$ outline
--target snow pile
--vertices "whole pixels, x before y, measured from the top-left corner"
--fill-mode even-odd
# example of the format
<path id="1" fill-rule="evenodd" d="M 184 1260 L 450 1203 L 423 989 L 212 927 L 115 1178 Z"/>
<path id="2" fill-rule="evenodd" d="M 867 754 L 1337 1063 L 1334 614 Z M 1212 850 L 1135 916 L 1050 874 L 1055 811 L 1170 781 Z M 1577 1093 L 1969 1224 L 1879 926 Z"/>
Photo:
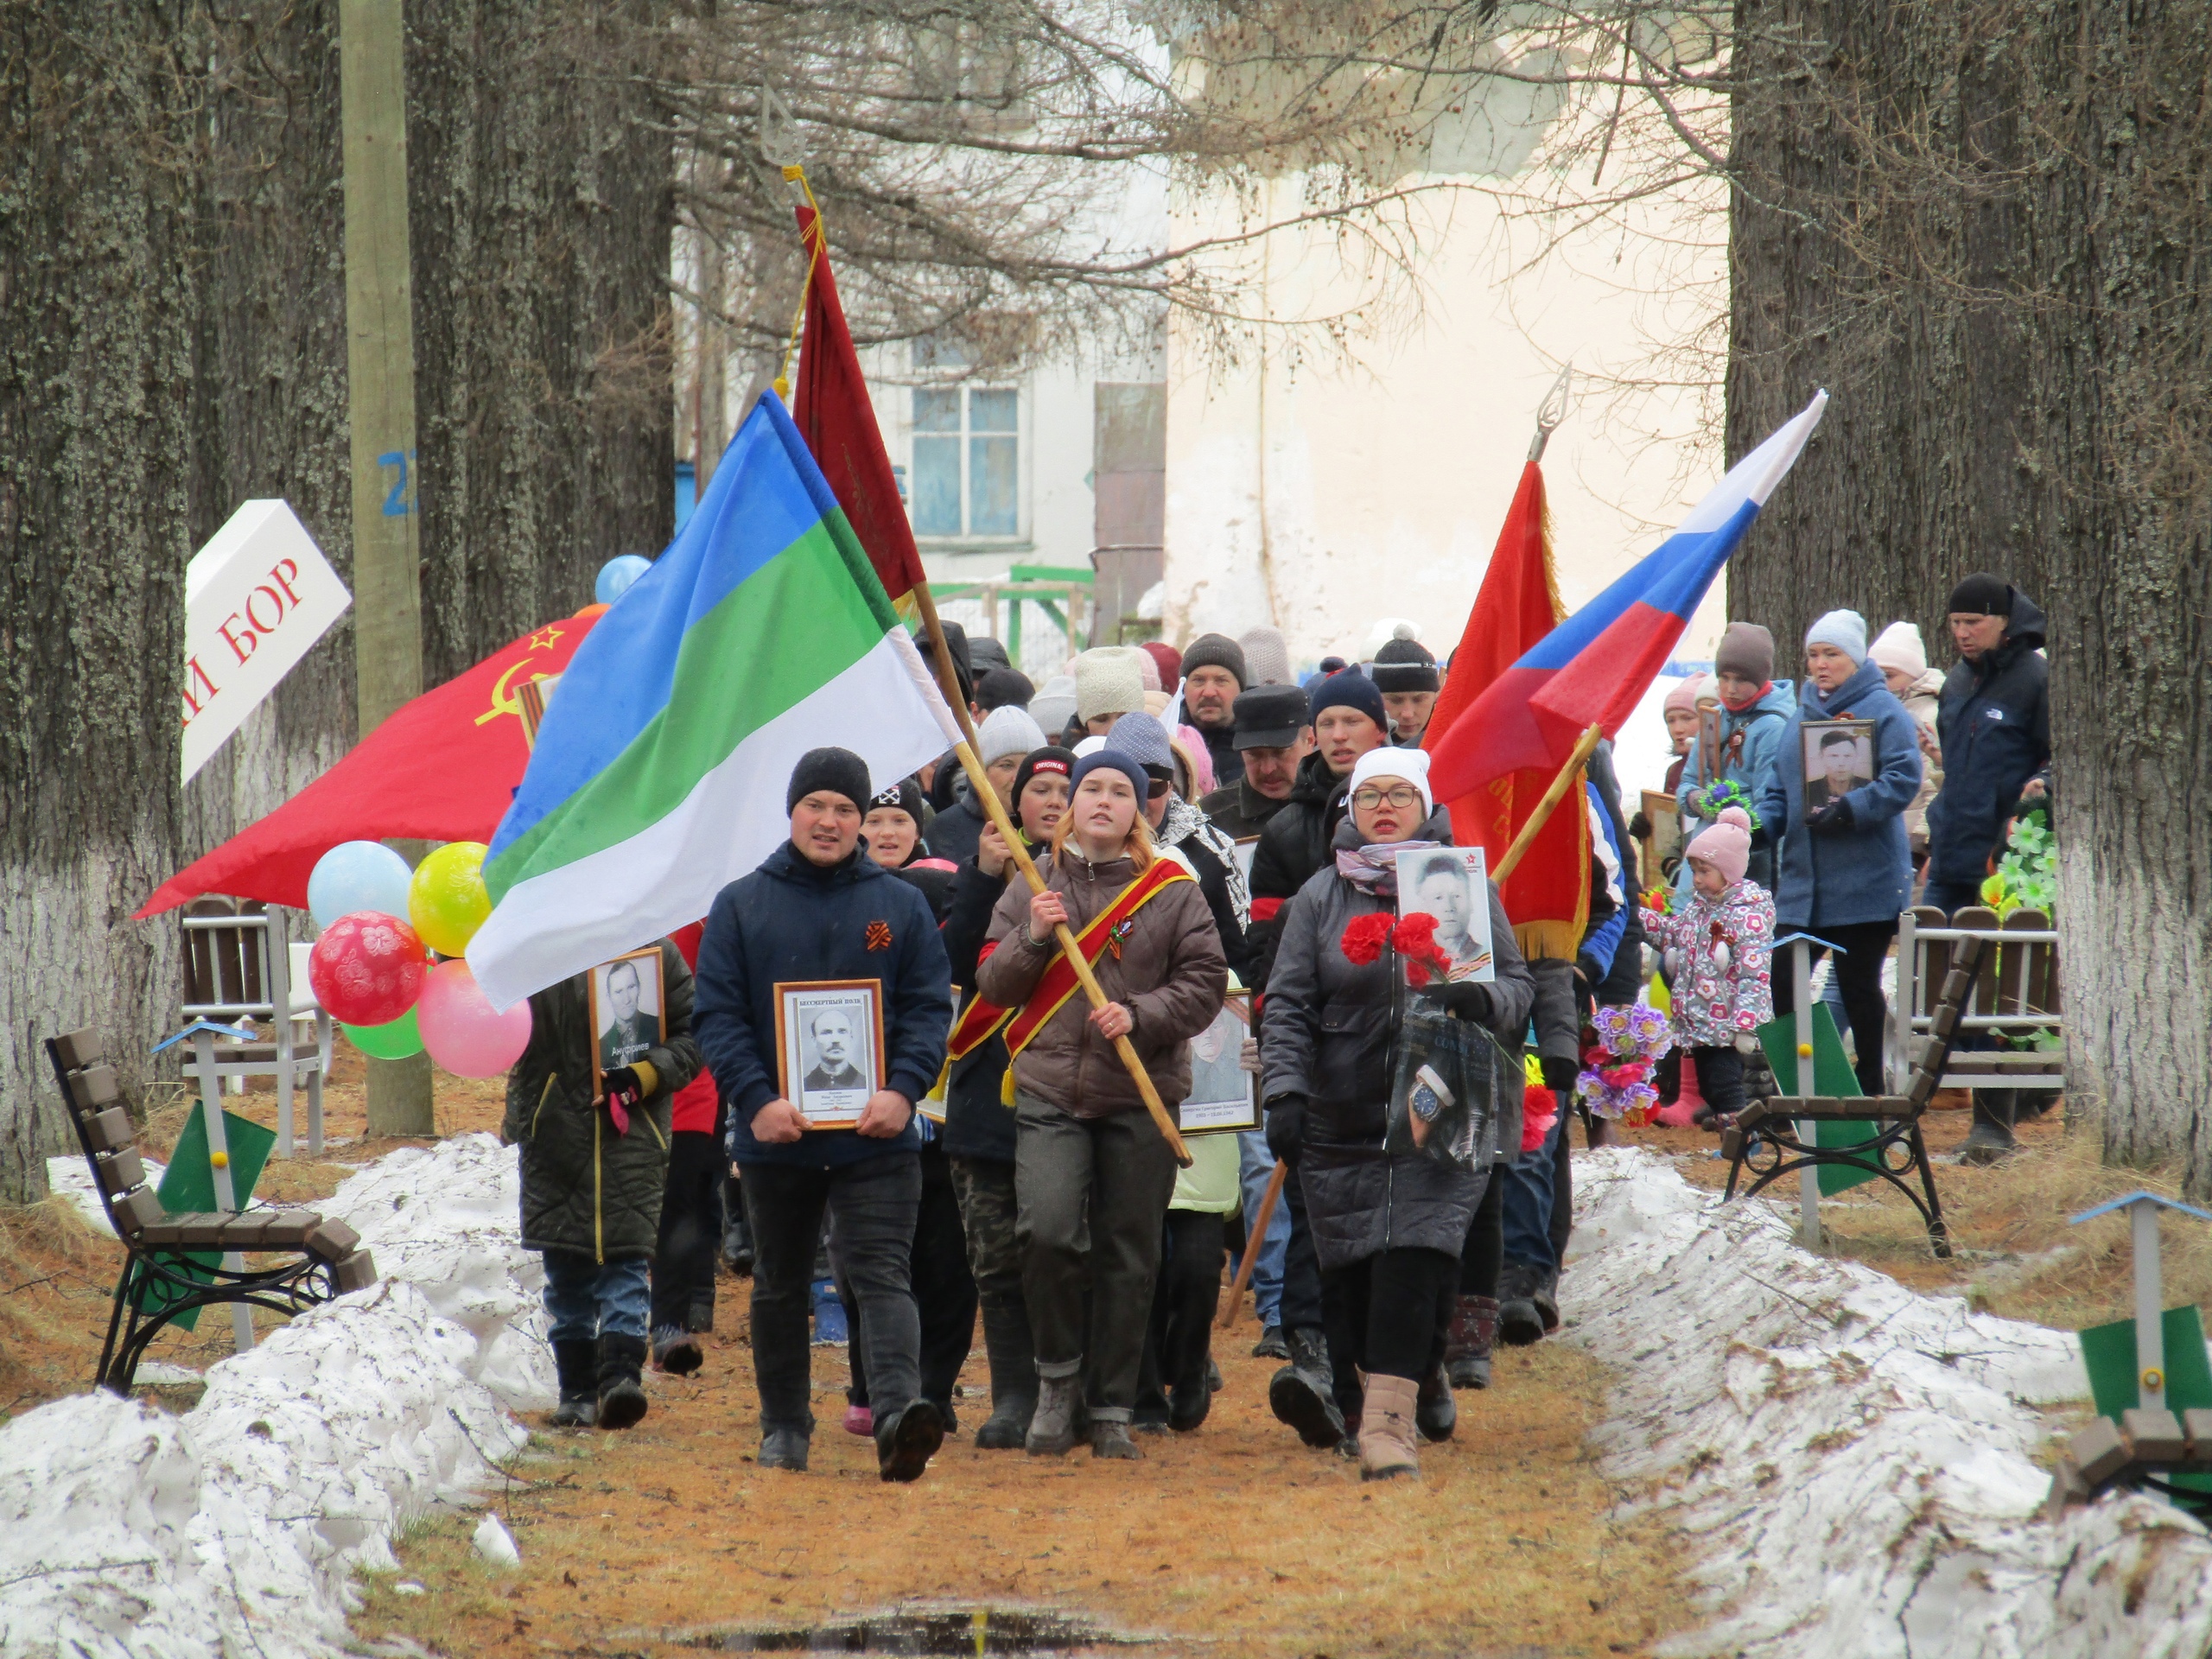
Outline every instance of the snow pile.
<path id="1" fill-rule="evenodd" d="M 402 1522 L 437 1503 L 460 1501 L 494 1475 L 486 1459 L 509 1456 L 527 1438 L 470 1374 L 477 1344 L 469 1332 L 439 1318 L 413 1285 L 382 1285 L 297 1317 L 248 1352 L 211 1367 L 202 1402 L 180 1418 L 100 1392 L 57 1402 L 0 1427 L 0 1653 L 143 1659 L 210 1659 L 242 1652 L 283 1659 L 353 1649 L 345 1615 L 358 1599 L 349 1580 L 355 1567 L 395 1567 L 387 1539 Z"/>
<path id="2" fill-rule="evenodd" d="M 2201 1656 L 2212 1647 L 2212 1539 L 2178 1511 L 2146 1497 L 2113 1497 L 2052 1527 L 2039 1517 L 2050 1476 L 2032 1460 L 2050 1432 L 2032 1405 L 2087 1397 L 2088 1383 L 2072 1335 L 1970 1313 L 1960 1299 L 1922 1297 L 1871 1269 L 1798 1249 L 1787 1220 L 1760 1203 L 1720 1205 L 1649 1153 L 1623 1147 L 1577 1157 L 1574 1252 L 1560 1287 L 1573 1338 L 1622 1370 L 1611 1417 L 1592 1436 L 1611 1475 L 1652 1482 L 1673 1522 L 1700 1541 L 1691 1573 L 1722 1618 L 1668 1651 L 1815 1659 L 1951 1656 Z"/>
<path id="3" fill-rule="evenodd" d="M 512 1411 L 550 1409 L 558 1402 L 541 1294 L 543 1280 L 542 1257 L 523 1248 L 519 1236 L 520 1176 L 518 1151 L 482 1132 L 455 1136 L 428 1149 L 397 1149 L 352 1177 L 315 1209 L 354 1228 L 385 1278 L 412 1282 L 427 1296 L 437 1313 L 472 1332 L 480 1350 L 468 1369 Z"/>
<path id="4" fill-rule="evenodd" d="M 541 1268 L 519 1245 L 518 1156 L 486 1135 L 396 1153 L 348 1180 L 321 1212 L 346 1218 L 374 1252 L 383 1282 L 270 1330 L 253 1350 L 209 1367 L 200 1403 L 179 1418 L 101 1393 L 59 1401 L 0 1426 L 0 1656 L 85 1655 L 107 1659 L 281 1659 L 359 1650 L 346 1628 L 355 1567 L 392 1568 L 391 1533 L 437 1503 L 464 1502 L 527 1437 L 503 1412 L 555 1397 L 536 1293 Z"/>

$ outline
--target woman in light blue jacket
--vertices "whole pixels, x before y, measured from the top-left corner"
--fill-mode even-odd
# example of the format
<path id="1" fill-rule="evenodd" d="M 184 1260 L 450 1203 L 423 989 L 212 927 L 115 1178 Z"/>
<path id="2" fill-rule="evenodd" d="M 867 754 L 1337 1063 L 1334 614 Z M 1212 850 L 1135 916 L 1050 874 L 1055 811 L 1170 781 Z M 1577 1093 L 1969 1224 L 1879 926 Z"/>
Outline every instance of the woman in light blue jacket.
<path id="1" fill-rule="evenodd" d="M 1857 1076 L 1865 1094 L 1882 1093 L 1885 1006 L 1880 971 L 1909 896 L 1912 870 L 1903 815 L 1918 792 L 1923 772 L 1916 721 L 1886 686 L 1880 667 L 1867 658 L 1865 620 L 1855 612 L 1838 610 L 1821 617 L 1806 634 L 1807 678 L 1760 804 L 1760 839 L 1777 844 L 1777 937 L 1807 931 L 1840 948 L 1834 969 L 1857 1046 Z M 1807 783 L 1802 728 L 1807 723 L 1848 718 L 1873 722 L 1871 779 L 1834 795 L 1826 779 Z M 1794 1011 L 1794 983 L 1784 956 L 1775 963 L 1776 1013 Z"/>

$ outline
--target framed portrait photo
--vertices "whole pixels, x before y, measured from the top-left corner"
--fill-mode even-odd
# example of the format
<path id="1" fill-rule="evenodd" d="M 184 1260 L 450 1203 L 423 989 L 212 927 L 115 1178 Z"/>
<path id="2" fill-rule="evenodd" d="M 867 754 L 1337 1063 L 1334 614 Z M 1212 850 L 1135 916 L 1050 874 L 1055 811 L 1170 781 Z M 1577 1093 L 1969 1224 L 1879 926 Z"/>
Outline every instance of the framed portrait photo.
<path id="1" fill-rule="evenodd" d="M 592 1048 L 592 1080 L 594 1098 L 602 1096 L 604 1074 L 644 1058 L 650 1049 L 664 1043 L 664 1003 L 660 949 L 656 944 L 615 957 L 592 968 L 589 977 L 589 1015 L 594 1039 Z"/>
<path id="2" fill-rule="evenodd" d="M 1872 783 L 1874 774 L 1874 722 L 1866 718 L 1806 721 L 1802 727 L 1804 810 L 1809 815 L 1854 789 Z"/>
<path id="3" fill-rule="evenodd" d="M 1697 766 L 1697 775 L 1707 783 L 1717 781 L 1724 767 L 1722 737 L 1723 719 L 1721 709 L 1717 700 L 1700 696 L 1696 703 L 1697 727 L 1696 752 L 1693 758 Z"/>
<path id="4" fill-rule="evenodd" d="M 783 1093 L 816 1128 L 849 1128 L 859 1122 L 869 1097 L 881 1088 L 884 1038 L 880 981 L 863 980 L 778 982 L 773 988 L 778 1007 L 778 1065 Z"/>
<path id="5" fill-rule="evenodd" d="M 1231 989 L 1212 1023 L 1192 1040 L 1192 1088 L 1179 1111 L 1179 1129 L 1184 1135 L 1244 1132 L 1259 1127 L 1257 1078 L 1242 1066 L 1242 1048 L 1251 1029 L 1250 992 Z"/>
<path id="6" fill-rule="evenodd" d="M 1431 847 L 1402 851 L 1395 857 L 1400 916 L 1424 913 L 1435 918 L 1434 940 L 1451 963 L 1445 977 L 1451 982 L 1492 982 L 1495 974 L 1485 854 L 1481 847 Z"/>

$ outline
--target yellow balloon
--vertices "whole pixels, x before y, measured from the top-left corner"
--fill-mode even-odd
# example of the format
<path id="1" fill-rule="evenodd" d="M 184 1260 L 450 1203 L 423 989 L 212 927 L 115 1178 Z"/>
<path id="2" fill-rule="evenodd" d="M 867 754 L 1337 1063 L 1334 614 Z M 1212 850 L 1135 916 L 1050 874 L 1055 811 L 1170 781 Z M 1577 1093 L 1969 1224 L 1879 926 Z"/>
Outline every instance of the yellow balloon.
<path id="1" fill-rule="evenodd" d="M 488 849 L 480 842 L 457 841 L 428 854 L 413 874 L 409 890 L 409 919 L 427 947 L 448 957 L 461 956 L 472 937 L 490 913 L 491 901 L 480 870 Z"/>

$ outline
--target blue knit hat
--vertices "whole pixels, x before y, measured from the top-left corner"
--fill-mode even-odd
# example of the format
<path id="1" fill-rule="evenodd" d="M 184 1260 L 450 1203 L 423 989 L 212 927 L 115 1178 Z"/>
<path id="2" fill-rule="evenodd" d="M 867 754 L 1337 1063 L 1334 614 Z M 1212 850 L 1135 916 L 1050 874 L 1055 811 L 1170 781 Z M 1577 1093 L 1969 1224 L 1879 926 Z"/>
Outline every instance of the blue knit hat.
<path id="1" fill-rule="evenodd" d="M 1309 696 L 1308 723 L 1317 723 L 1323 711 L 1331 707 L 1346 706 L 1369 716 L 1379 729 L 1388 733 L 1390 725 L 1380 689 L 1356 666 L 1340 670 L 1313 685 Z"/>
<path id="2" fill-rule="evenodd" d="M 1148 713 L 1133 712 L 1122 715 L 1106 733 L 1106 747 L 1132 756 L 1141 766 L 1159 769 L 1163 775 L 1173 775 L 1174 760 L 1168 734 L 1160 720 Z"/>
<path id="3" fill-rule="evenodd" d="M 1115 769 L 1128 778 L 1140 804 L 1147 798 L 1151 784 L 1141 762 L 1125 751 L 1109 747 L 1102 748 L 1078 760 L 1072 771 L 1071 783 L 1071 792 L 1092 772 L 1105 769 Z"/>

